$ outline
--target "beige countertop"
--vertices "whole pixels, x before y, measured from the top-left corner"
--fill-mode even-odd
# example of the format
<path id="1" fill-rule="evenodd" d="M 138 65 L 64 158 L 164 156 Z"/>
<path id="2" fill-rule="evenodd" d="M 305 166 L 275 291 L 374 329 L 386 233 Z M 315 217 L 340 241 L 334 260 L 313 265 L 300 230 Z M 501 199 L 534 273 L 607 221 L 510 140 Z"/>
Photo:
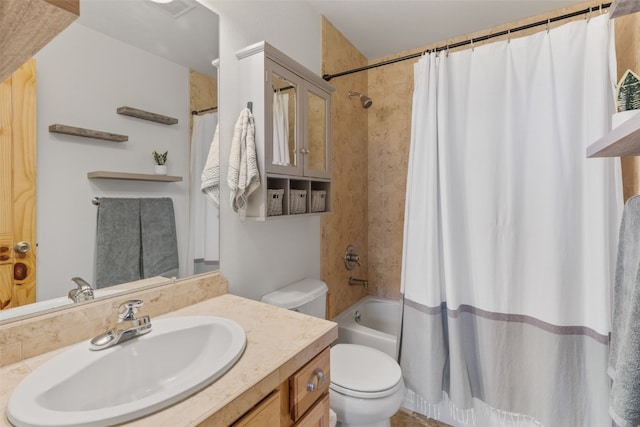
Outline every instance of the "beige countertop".
<path id="1" fill-rule="evenodd" d="M 331 344 L 337 337 L 337 324 L 229 294 L 225 294 L 157 317 L 197 315 L 211 315 L 224 317 L 234 320 L 244 328 L 247 338 L 247 346 L 240 360 L 222 377 L 206 388 L 184 400 L 165 409 L 127 424 L 133 426 L 174 427 L 195 426 L 206 421 L 205 426 L 227 426 L 273 390 L 321 350 Z M 64 351 L 65 347 L 0 368 L 0 402 L 2 413 L 0 426 L 11 426 L 6 417 L 6 407 L 11 393 L 18 383 L 32 371 L 58 353 Z"/>

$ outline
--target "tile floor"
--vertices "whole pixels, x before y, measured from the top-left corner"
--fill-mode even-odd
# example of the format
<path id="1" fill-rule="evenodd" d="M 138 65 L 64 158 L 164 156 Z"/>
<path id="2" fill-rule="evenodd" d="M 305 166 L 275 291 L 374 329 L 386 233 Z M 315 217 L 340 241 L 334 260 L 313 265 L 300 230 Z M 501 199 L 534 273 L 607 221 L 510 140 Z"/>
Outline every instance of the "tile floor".
<path id="1" fill-rule="evenodd" d="M 391 419 L 391 427 L 451 427 L 450 425 L 428 418 L 416 413 L 410 412 L 402 408 L 399 412 L 394 415 Z"/>

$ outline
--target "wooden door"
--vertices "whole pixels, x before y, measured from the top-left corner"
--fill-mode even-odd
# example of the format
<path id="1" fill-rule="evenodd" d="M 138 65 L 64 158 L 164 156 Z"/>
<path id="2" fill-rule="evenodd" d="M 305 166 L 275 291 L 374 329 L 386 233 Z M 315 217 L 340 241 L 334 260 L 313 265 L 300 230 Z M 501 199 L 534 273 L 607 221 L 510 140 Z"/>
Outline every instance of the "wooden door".
<path id="1" fill-rule="evenodd" d="M 36 103 L 36 77 L 35 60 L 31 59 L 0 84 L 0 310 L 35 302 L 36 296 Z M 27 244 L 30 248 L 25 250 Z"/>

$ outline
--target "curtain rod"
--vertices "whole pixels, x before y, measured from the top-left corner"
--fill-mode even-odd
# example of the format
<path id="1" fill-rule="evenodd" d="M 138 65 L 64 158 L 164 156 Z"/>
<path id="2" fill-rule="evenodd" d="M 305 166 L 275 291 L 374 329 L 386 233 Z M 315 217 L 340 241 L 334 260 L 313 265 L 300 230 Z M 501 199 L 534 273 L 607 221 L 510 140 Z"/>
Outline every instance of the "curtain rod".
<path id="1" fill-rule="evenodd" d="M 215 107 L 211 107 L 206 109 L 198 110 L 194 110 L 190 113 L 193 115 L 198 115 L 205 112 L 212 111 L 217 111 L 218 107 L 216 105 Z"/>
<path id="2" fill-rule="evenodd" d="M 334 78 L 392 64 L 403 61 L 419 57 L 426 53 L 433 52 L 437 52 L 467 45 L 473 45 L 474 42 L 479 42 L 525 30 L 544 25 L 549 25 L 550 23 L 574 17 L 610 7 L 612 3 L 604 3 L 600 5 L 591 7 L 574 12 L 535 22 L 495 33 L 485 35 L 455 43 L 442 46 L 397 58 L 349 70 L 334 74 L 326 74 L 322 76 L 324 80 L 329 81 Z"/>

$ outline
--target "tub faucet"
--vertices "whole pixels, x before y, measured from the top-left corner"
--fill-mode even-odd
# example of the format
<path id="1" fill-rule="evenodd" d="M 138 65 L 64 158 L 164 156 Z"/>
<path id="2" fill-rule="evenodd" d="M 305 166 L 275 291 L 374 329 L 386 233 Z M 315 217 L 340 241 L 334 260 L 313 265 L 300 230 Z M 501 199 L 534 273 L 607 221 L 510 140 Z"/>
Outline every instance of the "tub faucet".
<path id="1" fill-rule="evenodd" d="M 361 285 L 366 288 L 368 287 L 368 280 L 364 279 L 359 279 L 351 277 L 350 276 L 348 284 L 353 286 L 356 285 Z"/>
<path id="2" fill-rule="evenodd" d="M 141 300 L 128 300 L 121 304 L 117 309 L 118 315 L 118 323 L 114 328 L 93 338 L 90 343 L 90 349 L 95 351 L 105 349 L 145 334 L 151 331 L 152 324 L 148 315 L 137 318 L 135 316 L 136 312 L 145 303 Z"/>
<path id="3" fill-rule="evenodd" d="M 94 299 L 94 289 L 83 279 L 79 277 L 73 277 L 71 280 L 77 285 L 77 289 L 73 289 L 68 292 L 68 298 L 75 302 L 75 303 Z"/>

